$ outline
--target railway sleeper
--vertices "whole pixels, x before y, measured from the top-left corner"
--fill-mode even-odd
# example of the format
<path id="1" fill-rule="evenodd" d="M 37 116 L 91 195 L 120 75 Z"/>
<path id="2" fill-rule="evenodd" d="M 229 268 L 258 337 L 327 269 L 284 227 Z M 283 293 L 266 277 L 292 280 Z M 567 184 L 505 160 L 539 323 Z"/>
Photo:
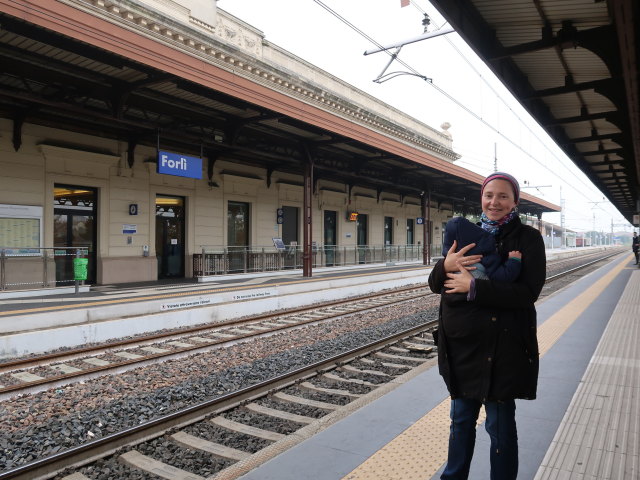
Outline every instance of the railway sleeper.
<path id="1" fill-rule="evenodd" d="M 395 346 L 391 346 L 387 349 L 394 352 L 407 354 L 411 351 L 407 348 Z"/>
<path id="2" fill-rule="evenodd" d="M 385 359 L 394 360 L 399 360 L 403 361 L 419 363 L 423 363 L 427 361 L 427 359 L 408 356 L 389 354 L 382 352 L 375 352 L 374 356 Z"/>
<path id="3" fill-rule="evenodd" d="M 164 463 L 133 450 L 119 456 L 118 460 L 126 465 L 135 469 L 141 470 L 168 480 L 205 480 L 205 477 L 200 476 L 172 466 Z"/>
<path id="4" fill-rule="evenodd" d="M 409 351 L 425 353 L 430 353 L 435 349 L 431 346 L 425 346 L 411 343 L 407 342 L 403 342 L 403 344 Z"/>
<path id="5" fill-rule="evenodd" d="M 329 403 L 315 400 L 307 399 L 303 397 L 287 394 L 283 392 L 276 392 L 272 397 L 282 401 L 308 406 L 322 410 L 330 412 L 334 411 L 340 408 L 342 406 L 338 405 Z"/>
<path id="6" fill-rule="evenodd" d="M 236 328 L 229 330 L 230 333 L 236 335 L 236 336 L 241 335 L 246 335 L 253 334 L 256 332 L 254 331 L 247 330 L 245 329 Z"/>
<path id="7" fill-rule="evenodd" d="M 264 331 L 271 330 L 272 326 L 271 328 L 267 326 L 259 324 L 253 324 L 245 326 L 247 329 L 254 330 L 258 332 Z"/>
<path id="8" fill-rule="evenodd" d="M 252 412 L 277 418 L 284 420 L 287 420 L 307 425 L 313 423 L 318 419 L 302 415 L 290 413 L 257 404 L 252 402 L 243 407 Z"/>
<path id="9" fill-rule="evenodd" d="M 200 336 L 190 336 L 192 337 L 187 337 L 186 340 L 190 342 L 201 343 L 210 343 L 214 341 L 213 339 Z"/>
<path id="10" fill-rule="evenodd" d="M 420 336 L 413 337 L 410 339 L 404 341 L 410 343 L 418 342 L 417 344 L 419 345 L 423 343 L 429 345 L 433 345 L 433 340 L 431 336 L 429 333 L 430 337 Z"/>
<path id="11" fill-rule="evenodd" d="M 329 394 L 334 395 L 345 396 L 351 398 L 358 398 L 362 396 L 361 394 L 352 393 L 347 390 L 335 389 L 318 387 L 309 382 L 302 382 L 299 386 L 304 389 L 308 390 L 312 392 Z"/>
<path id="12" fill-rule="evenodd" d="M 383 362 L 379 363 L 373 360 L 369 359 L 360 359 L 361 362 L 364 363 L 375 365 L 382 365 L 383 367 L 408 370 L 412 368 L 412 367 L 407 365 L 387 362 Z"/>
<path id="13" fill-rule="evenodd" d="M 166 343 L 169 345 L 174 346 L 180 348 L 190 348 L 194 347 L 194 344 L 181 341 L 171 341 Z"/>
<path id="14" fill-rule="evenodd" d="M 102 367 L 107 366 L 111 364 L 112 363 L 98 358 L 93 357 L 89 357 L 89 358 L 82 359 L 81 361 L 89 365 L 98 367 Z"/>
<path id="15" fill-rule="evenodd" d="M 229 447 L 213 442 L 201 438 L 184 432 L 177 432 L 171 436 L 171 439 L 181 446 L 192 449 L 204 451 L 220 458 L 236 461 L 240 461 L 248 458 L 252 455 L 247 452 Z"/>
<path id="16" fill-rule="evenodd" d="M 286 435 L 280 433 L 262 429 L 231 420 L 221 416 L 217 416 L 209 421 L 213 424 L 231 431 L 248 435 L 270 441 L 277 441 L 286 437 Z"/>
<path id="17" fill-rule="evenodd" d="M 169 353 L 169 350 L 151 346 L 147 346 L 143 347 L 140 347 L 140 350 L 150 353 L 155 354 Z"/>
<path id="18" fill-rule="evenodd" d="M 386 377 L 390 377 L 391 375 L 375 370 L 367 370 L 359 369 L 350 365 L 344 365 L 340 367 L 339 366 L 338 370 L 355 373 L 362 374 L 367 374 L 375 376 Z"/>
<path id="19" fill-rule="evenodd" d="M 235 338 L 238 336 L 230 334 L 219 332 L 213 332 L 208 334 L 209 335 L 220 338 L 221 339 L 230 339 Z"/>
<path id="20" fill-rule="evenodd" d="M 61 480 L 91 480 L 90 478 L 86 476 L 79 472 L 75 472 L 72 474 L 68 475 L 61 478 Z"/>
<path id="21" fill-rule="evenodd" d="M 82 370 L 73 366 L 62 363 L 63 364 L 57 364 L 50 367 L 52 369 L 57 370 L 63 374 L 71 374 L 81 372 Z"/>
<path id="22" fill-rule="evenodd" d="M 14 373 L 10 374 L 10 376 L 22 382 L 29 382 L 42 380 L 45 378 L 28 372 L 17 372 L 19 373 Z"/>
<path id="23" fill-rule="evenodd" d="M 267 328 L 271 329 L 278 328 L 282 328 L 284 325 L 281 323 L 267 322 L 263 322 L 260 324 L 264 326 Z"/>
<path id="24" fill-rule="evenodd" d="M 115 352 L 114 355 L 129 360 L 133 360 L 141 358 L 144 356 L 126 351 L 122 351 L 120 352 Z M 194 340 L 199 337 L 192 337 L 193 341 Z M 207 339 L 207 343 L 208 342 L 212 340 Z"/>
<path id="25" fill-rule="evenodd" d="M 322 378 L 335 382 L 351 383 L 354 384 L 370 386 L 374 387 L 378 387 L 380 385 L 374 383 L 363 380 L 358 379 L 346 378 L 341 377 L 332 373 L 326 373 L 322 375 Z"/>

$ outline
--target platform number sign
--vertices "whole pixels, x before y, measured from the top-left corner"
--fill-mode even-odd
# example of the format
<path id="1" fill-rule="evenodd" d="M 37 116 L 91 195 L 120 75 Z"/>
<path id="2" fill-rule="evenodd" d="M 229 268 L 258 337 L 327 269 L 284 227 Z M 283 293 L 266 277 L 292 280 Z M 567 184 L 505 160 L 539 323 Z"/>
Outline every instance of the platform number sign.
<path id="1" fill-rule="evenodd" d="M 277 224 L 283 224 L 284 218 L 284 211 L 282 208 L 278 208 L 277 211 Z"/>
<path id="2" fill-rule="evenodd" d="M 417 217 L 416 220 L 416 224 L 419 225 L 423 225 L 424 223 L 424 218 L 422 217 Z"/>

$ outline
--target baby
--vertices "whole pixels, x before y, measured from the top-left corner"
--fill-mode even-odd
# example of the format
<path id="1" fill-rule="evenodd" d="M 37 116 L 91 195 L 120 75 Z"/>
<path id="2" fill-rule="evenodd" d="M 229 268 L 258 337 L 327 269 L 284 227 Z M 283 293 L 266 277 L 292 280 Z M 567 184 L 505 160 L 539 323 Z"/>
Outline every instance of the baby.
<path id="1" fill-rule="evenodd" d="M 521 251 L 510 251 L 507 260 L 503 262 L 497 250 L 495 236 L 476 225 L 463 217 L 454 217 L 446 223 L 443 250 L 443 256 L 446 256 L 454 241 L 457 241 L 457 248 L 459 249 L 471 243 L 476 243 L 475 247 L 467 252 L 468 255 L 483 255 L 481 262 L 471 265 L 477 269 L 469 271 L 476 279 L 488 279 L 503 282 L 514 282 L 521 271 Z"/>

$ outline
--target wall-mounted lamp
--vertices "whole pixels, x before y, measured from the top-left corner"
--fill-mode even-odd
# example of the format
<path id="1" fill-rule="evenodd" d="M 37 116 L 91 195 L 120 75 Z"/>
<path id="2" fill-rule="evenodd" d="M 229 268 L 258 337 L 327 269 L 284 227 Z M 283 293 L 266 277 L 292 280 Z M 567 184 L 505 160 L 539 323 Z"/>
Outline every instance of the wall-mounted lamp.
<path id="1" fill-rule="evenodd" d="M 219 143 L 223 143 L 224 139 L 224 132 L 221 130 L 216 129 L 216 130 L 213 131 L 213 138 L 214 142 Z"/>

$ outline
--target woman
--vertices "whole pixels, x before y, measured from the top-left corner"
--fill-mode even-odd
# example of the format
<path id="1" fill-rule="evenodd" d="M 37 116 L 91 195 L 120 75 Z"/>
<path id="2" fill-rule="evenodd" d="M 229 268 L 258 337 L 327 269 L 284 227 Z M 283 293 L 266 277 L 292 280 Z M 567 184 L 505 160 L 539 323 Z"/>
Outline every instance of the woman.
<path id="1" fill-rule="evenodd" d="M 446 256 L 435 265 L 429 277 L 431 291 L 444 295 L 466 294 L 466 302 L 442 302 L 437 337 L 438 342 L 439 368 L 452 398 L 448 462 L 440 479 L 467 479 L 475 443 L 475 428 L 480 408 L 484 404 L 487 417 L 485 427 L 491 438 L 490 462 L 491 466 L 491 480 L 511 480 L 516 478 L 518 467 L 518 450 L 515 417 L 515 399 L 534 399 L 536 395 L 538 368 L 538 348 L 536 334 L 536 313 L 534 305 L 545 281 L 546 263 L 544 242 L 538 230 L 521 223 L 517 211 L 520 190 L 517 180 L 509 174 L 497 172 L 485 178 L 481 190 L 481 226 L 496 237 L 497 250 L 504 262 L 509 251 L 520 251 L 522 264 L 519 276 L 512 282 L 475 279 L 469 272 L 470 266 L 482 259 L 480 255 L 464 256 L 475 244 L 469 245 L 457 251 L 457 242 L 453 244 Z"/>

